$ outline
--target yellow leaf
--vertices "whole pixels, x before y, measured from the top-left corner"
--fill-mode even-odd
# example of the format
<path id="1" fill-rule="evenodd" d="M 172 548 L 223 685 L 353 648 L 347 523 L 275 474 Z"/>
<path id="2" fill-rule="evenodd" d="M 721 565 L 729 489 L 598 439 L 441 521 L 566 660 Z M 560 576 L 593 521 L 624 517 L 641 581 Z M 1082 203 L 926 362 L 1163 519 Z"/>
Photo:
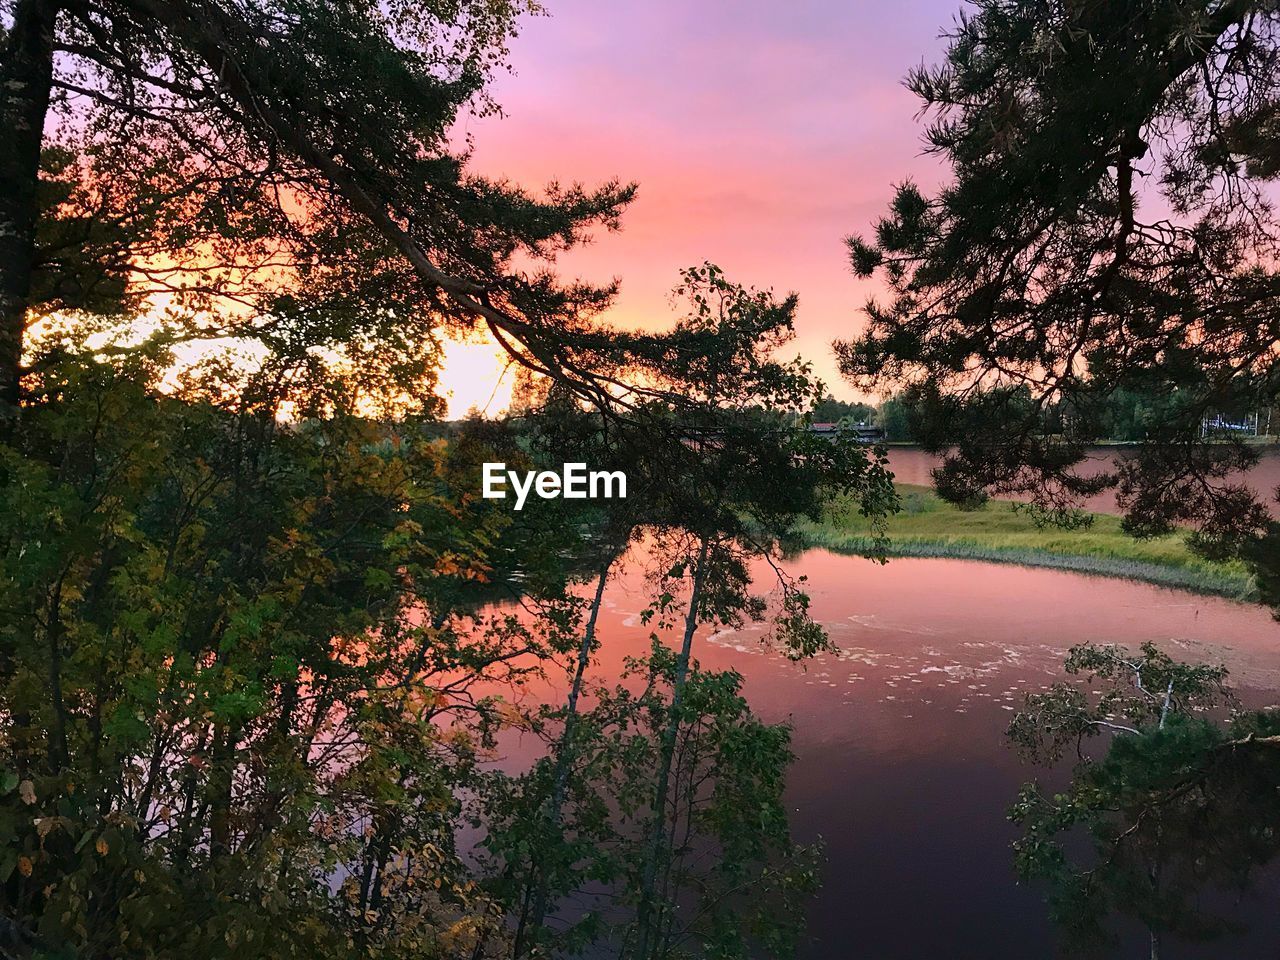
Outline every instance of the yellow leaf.
<path id="1" fill-rule="evenodd" d="M 109 851 L 109 846 L 104 837 L 99 837 L 96 843 L 95 847 L 98 853 L 103 856 L 106 856 Z"/>
<path id="2" fill-rule="evenodd" d="M 23 877 L 31 877 L 33 870 L 33 862 L 27 857 L 23 856 L 18 859 L 18 868 Z"/>

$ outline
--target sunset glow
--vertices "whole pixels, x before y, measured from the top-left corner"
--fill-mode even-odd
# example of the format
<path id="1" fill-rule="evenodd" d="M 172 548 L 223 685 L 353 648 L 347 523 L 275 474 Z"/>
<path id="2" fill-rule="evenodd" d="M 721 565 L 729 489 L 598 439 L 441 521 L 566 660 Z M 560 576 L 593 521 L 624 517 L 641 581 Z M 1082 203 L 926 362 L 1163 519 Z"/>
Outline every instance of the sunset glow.
<path id="1" fill-rule="evenodd" d="M 4 0 L 0 18 L 0 860 L 0 958 L 405 960 L 918 960 L 923 957 L 1257 960 L 1280 957 L 1280 636 L 1280 3 L 1251 0 L 660 0 L 622 5 L 581 0 Z"/>
<path id="2" fill-rule="evenodd" d="M 921 155 L 920 126 L 909 121 L 918 105 L 899 80 L 924 52 L 940 49 L 939 27 L 950 23 L 958 7 L 950 0 L 915 0 L 896 4 L 819 2 L 798 7 L 752 2 L 692 6 L 668 0 L 632 7 L 558 0 L 548 5 L 548 16 L 527 20 L 511 54 L 514 76 L 501 78 L 495 91 L 506 115 L 467 122 L 463 132 L 474 138 L 476 170 L 534 188 L 554 180 L 598 183 L 612 178 L 639 183 L 639 196 L 623 217 L 622 229 L 562 258 L 560 272 L 598 282 L 620 276 L 622 291 L 609 319 L 626 327 L 658 327 L 672 319 L 669 294 L 680 268 L 711 259 L 739 283 L 801 295 L 794 351 L 810 360 L 836 397 L 855 396 L 836 371 L 829 342 L 854 331 L 873 285 L 852 277 L 841 239 L 871 229 L 896 183 L 910 176 L 926 186 L 941 177 L 937 163 Z M 502 364 L 478 371 L 478 352 L 467 349 L 442 374 L 453 415 L 486 400 Z"/>
<path id="3" fill-rule="evenodd" d="M 509 366 L 509 358 L 492 339 L 486 336 L 465 341 L 448 339 L 442 343 L 443 367 L 440 390 L 447 403 L 446 417 L 459 419 L 473 410 L 491 416 L 502 412 L 510 403 L 515 371 Z"/>

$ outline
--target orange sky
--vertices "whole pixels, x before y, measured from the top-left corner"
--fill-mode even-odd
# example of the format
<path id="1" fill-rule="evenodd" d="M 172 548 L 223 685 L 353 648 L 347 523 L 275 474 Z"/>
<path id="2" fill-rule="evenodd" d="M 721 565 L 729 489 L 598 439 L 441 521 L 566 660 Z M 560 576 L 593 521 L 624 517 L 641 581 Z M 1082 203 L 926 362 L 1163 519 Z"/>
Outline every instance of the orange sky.
<path id="1" fill-rule="evenodd" d="M 942 175 L 937 161 L 922 157 L 916 100 L 900 83 L 910 66 L 936 57 L 943 46 L 938 36 L 959 9 L 958 0 L 901 0 L 894 2 L 816 0 L 781 5 L 770 0 L 652 0 L 645 4 L 611 4 L 578 0 L 547 0 L 549 16 L 529 20 L 511 50 L 515 76 L 500 78 L 495 90 L 506 116 L 467 121 L 478 171 L 537 187 L 553 179 L 591 183 L 615 177 L 639 182 L 639 196 L 625 216 L 622 229 L 563 259 L 561 272 L 594 280 L 621 277 L 623 290 L 611 319 L 627 325 L 661 325 L 672 318 L 668 295 L 680 267 L 712 259 L 740 283 L 800 294 L 796 351 L 809 359 L 837 397 L 854 396 L 835 371 L 829 341 L 853 332 L 861 322 L 859 309 L 873 288 L 848 272 L 842 237 L 867 230 L 883 211 L 893 184 L 909 176 L 929 187 Z M 450 346 L 443 380 L 454 416 L 475 405 L 497 414 L 507 402 L 510 376 L 494 391 L 501 368 L 491 347 L 472 344 Z"/>

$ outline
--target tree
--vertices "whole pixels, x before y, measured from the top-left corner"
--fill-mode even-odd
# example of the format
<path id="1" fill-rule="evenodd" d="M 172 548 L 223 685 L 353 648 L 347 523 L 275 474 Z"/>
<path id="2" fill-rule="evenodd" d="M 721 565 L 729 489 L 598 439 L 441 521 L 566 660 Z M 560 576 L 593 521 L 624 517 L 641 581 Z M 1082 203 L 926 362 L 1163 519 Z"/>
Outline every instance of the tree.
<path id="1" fill-rule="evenodd" d="M 1222 668 L 1179 664 L 1149 645 L 1134 653 L 1111 647 L 1076 646 L 1066 661 L 1067 672 L 1088 677 L 1089 691 L 1074 683 L 1057 683 L 1046 692 L 1031 695 L 1008 729 L 1012 742 L 1031 762 L 1053 766 L 1070 750 L 1077 760 L 1068 788 L 1050 794 L 1034 783 L 1025 785 L 1009 815 L 1024 831 L 1014 846 L 1019 876 L 1047 884 L 1052 914 L 1071 948 L 1091 955 L 1115 941 L 1114 917 L 1134 917 L 1148 930 L 1151 959 L 1157 960 L 1169 938 L 1207 940 L 1230 930 L 1230 922 L 1216 911 L 1210 892 L 1248 890 L 1254 876 L 1280 852 L 1280 840 L 1272 826 L 1280 809 L 1275 786 L 1280 780 L 1280 720 L 1273 711 L 1237 713 L 1223 726 L 1202 713 L 1232 701 Z M 1082 828 L 1092 843 L 1087 856 L 1067 838 Z M 1111 741 L 1099 752 L 1085 746 L 1096 736 Z"/>
<path id="2" fill-rule="evenodd" d="M 790 760 L 790 731 L 784 724 L 765 724 L 753 715 L 741 693 L 742 678 L 734 672 L 708 672 L 692 662 L 686 671 L 680 705 L 676 703 L 674 687 L 678 654 L 657 644 L 649 657 L 631 664 L 632 675 L 647 680 L 638 697 L 619 689 L 601 694 L 600 709 L 617 718 L 613 726 L 626 760 L 607 795 L 642 805 L 655 788 L 655 776 L 665 768 L 666 730 L 674 723 L 677 732 L 669 788 L 660 812 L 665 842 L 661 881 L 662 904 L 653 956 L 688 955 L 710 957 L 792 956 L 804 932 L 803 905 L 817 887 L 816 851 L 792 840 L 783 795 Z M 649 830 L 642 829 L 622 865 L 631 891 L 642 888 L 650 860 Z M 643 818 L 634 826 L 648 828 Z"/>
<path id="3" fill-rule="evenodd" d="M 0 818 L 13 828 L 0 847 L 0 912 L 18 940 L 77 955 L 146 956 L 148 951 L 291 956 L 522 956 L 558 942 L 546 923 L 567 896 L 603 875 L 599 840 L 627 828 L 629 854 L 611 865 L 648 956 L 727 943 L 726 912 L 787 874 L 794 851 L 779 820 L 697 825 L 715 843 L 734 840 L 739 885 L 686 929 L 679 902 L 692 881 L 677 834 L 707 802 L 724 819 L 730 794 L 775 804 L 788 757 L 784 735 L 749 718 L 735 688 L 702 700 L 692 646 L 697 626 L 774 617 L 776 639 L 798 658 L 823 645 L 800 584 L 779 573 L 774 603 L 752 591 L 751 559 L 777 563 L 777 537 L 799 513 L 816 513 L 829 486 L 860 495 L 872 511 L 892 506 L 887 475 L 860 447 L 816 438 L 769 411 L 811 399 L 816 388 L 803 364 L 772 357 L 789 336 L 795 301 L 742 289 L 708 264 L 683 275 L 691 309 L 667 338 L 679 351 L 643 343 L 644 378 L 688 397 L 680 408 L 651 398 L 623 419 L 583 409 L 563 383 L 548 390 L 546 409 L 520 423 L 464 422 L 443 441 L 413 416 L 360 416 L 369 399 L 394 397 L 413 375 L 376 365 L 343 368 L 286 352 L 261 358 L 256 369 L 218 353 L 172 378 L 172 358 L 155 342 L 104 358 L 83 351 L 83 333 L 65 331 L 37 359 L 18 433 L 0 448 L 0 605 L 0 709 L 14 720 L 0 749 Z M 601 640 L 595 627 L 612 562 L 639 528 L 661 545 L 653 616 L 683 624 L 680 650 L 652 658 L 656 688 L 629 716 L 584 715 L 585 674 Z M 578 501 L 532 501 L 518 515 L 478 496 L 480 464 L 498 458 L 517 466 L 587 454 L 628 468 L 637 496 L 611 518 Z M 645 799 L 619 824 L 603 741 L 626 732 L 633 753 L 646 735 L 652 760 L 626 790 Z M 504 729 L 538 730 L 551 750 L 527 777 L 496 773 L 488 766 Z M 530 676 L 567 668 L 571 695 L 562 710 L 520 709 L 516 695 Z M 709 789 L 719 775 L 691 764 L 682 744 L 713 743 L 727 773 L 710 800 L 680 780 L 691 769 Z M 486 874 L 462 848 L 469 825 L 483 830 L 495 868 Z M 784 927 L 759 919 L 756 936 L 785 948 Z M 763 745 L 751 758 L 735 756 L 740 737 Z M 178 904 L 195 925 L 169 922 Z M 796 894 L 810 881 L 796 859 Z"/>
<path id="4" fill-rule="evenodd" d="M 1162 397 L 1147 395 L 1128 389 L 1119 388 L 1109 397 L 1101 413 L 1103 420 L 1099 427 L 1109 439 L 1129 441 L 1142 441 L 1154 430 L 1158 430 L 1164 414 Z"/>
<path id="5" fill-rule="evenodd" d="M 491 872 L 503 878 L 501 896 L 517 905 L 517 950 L 553 943 L 540 918 L 555 914 L 557 900 L 615 883 L 613 926 L 628 931 L 621 946 L 627 956 L 646 959 L 667 956 L 679 941 L 683 951 L 729 950 L 728 930 L 699 923 L 685 929 L 682 831 L 698 832 L 676 798 L 689 795 L 681 772 L 688 760 L 681 747 L 694 729 L 721 721 L 703 714 L 692 691 L 699 681 L 693 651 L 698 628 L 773 619 L 772 639 L 797 660 L 819 651 L 826 643 L 825 633 L 808 616 L 803 583 L 786 576 L 777 565 L 780 539 L 799 515 L 816 515 L 833 488 L 857 496 L 872 515 L 893 508 L 893 491 L 882 464 L 853 441 L 834 442 L 797 429 L 775 411 L 803 407 L 817 397 L 818 385 L 802 362 L 781 362 L 774 357 L 791 335 L 795 302 L 734 284 L 710 263 L 683 271 L 677 293 L 690 304 L 670 336 L 684 347 L 642 356 L 640 375 L 687 398 L 680 406 L 651 402 L 637 409 L 623 424 L 591 413 L 558 417 L 540 426 L 558 457 L 588 448 L 627 465 L 629 494 L 623 511 L 593 529 L 602 533 L 566 705 L 543 715 L 552 748 L 544 760 L 512 792 L 503 794 L 497 819 L 503 827 L 485 841 L 500 861 Z M 652 686 L 642 703 L 614 697 L 588 716 L 580 715 L 579 693 L 596 641 L 595 624 L 614 552 L 636 532 L 657 572 L 645 621 L 676 631 L 676 650 L 657 646 L 646 664 Z M 747 859 L 757 872 L 740 877 L 738 894 L 747 900 L 779 875 L 764 851 L 771 850 L 786 858 L 789 846 L 767 821 L 742 826 L 736 842 L 757 852 Z M 622 777 L 615 767 L 637 751 L 636 727 L 651 731 L 644 764 Z M 760 774 L 781 781 L 786 751 L 763 751 L 758 759 Z M 773 599 L 756 592 L 752 561 L 773 564 Z M 564 933 L 569 945 L 596 929 L 600 917 L 590 911 Z M 725 776 L 710 768 L 697 781 L 709 790 L 730 788 Z M 771 949 L 784 950 L 782 926 L 762 939 L 778 936 Z M 628 704 L 649 719 L 619 713 L 620 704 Z M 622 823 L 601 808 L 622 811 Z"/>
<path id="6" fill-rule="evenodd" d="M 909 414 L 909 407 L 899 396 L 891 396 L 882 402 L 876 413 L 876 423 L 884 432 L 885 440 L 899 442 L 912 440 L 913 436 Z"/>
<path id="7" fill-rule="evenodd" d="M 824 397 L 813 405 L 810 412 L 812 419 L 817 422 L 837 422 L 846 419 L 850 421 L 863 423 L 871 421 L 875 413 L 875 408 L 868 404 L 859 402 L 850 403 L 839 401 L 829 395 Z"/>
<path id="8" fill-rule="evenodd" d="M 612 285 L 559 284 L 544 264 L 595 226 L 612 227 L 635 191 L 614 182 L 595 190 L 550 184 L 541 196 L 467 172 L 467 149 L 453 146 L 451 132 L 461 110 L 493 110 L 484 83 L 501 62 L 526 3 L 227 3 L 216 0 L 126 0 L 102 4 L 52 0 L 13 0 L 5 5 L 2 121 L 15 132 L 0 148 L 0 398 L 10 422 L 22 394 L 23 358 L 35 322 L 50 311 L 83 308 L 87 286 L 129 319 L 143 309 L 174 338 L 241 337 L 279 351 L 323 347 L 342 361 L 429 369 L 435 330 L 484 326 L 522 366 L 559 379 L 571 391 L 606 408 L 623 408 L 646 388 L 615 382 L 626 350 L 590 319 L 610 299 Z"/>
<path id="9" fill-rule="evenodd" d="M 880 513 L 894 504 L 891 486 L 881 464 L 847 439 L 833 444 L 806 431 L 789 429 L 767 410 L 802 408 L 821 395 L 806 366 L 798 361 L 786 365 L 771 358 L 779 345 L 791 337 L 795 297 L 780 301 L 730 283 L 716 267 L 707 265 L 685 271 L 676 293 L 687 296 L 692 310 L 676 326 L 676 333 L 702 345 L 699 350 L 682 353 L 673 366 L 691 403 L 678 412 L 684 429 L 679 444 L 668 449 L 673 482 L 664 487 L 665 504 L 656 525 L 669 532 L 662 565 L 667 570 L 654 614 L 663 621 L 677 582 L 688 579 L 680 648 L 673 665 L 671 716 L 662 737 L 653 803 L 651 850 L 638 884 L 635 933 L 624 954 L 642 960 L 666 955 L 675 903 L 668 884 L 674 839 L 666 815 L 694 634 L 700 624 L 733 624 L 764 614 L 762 602 L 749 594 L 748 557 L 773 558 L 780 539 L 799 515 L 817 516 L 826 495 L 841 489 L 858 494 L 870 512 Z M 825 633 L 807 618 L 808 596 L 779 573 L 782 600 L 776 623 L 780 642 L 796 657 L 809 656 L 826 646 Z"/>
<path id="10" fill-rule="evenodd" d="M 598 881 L 603 876 L 601 846 L 614 837 L 611 812 L 600 808 L 601 793 L 597 785 L 588 786 L 589 743 L 594 735 L 580 708 L 589 670 L 601 642 L 597 627 L 609 578 L 637 537 L 648 507 L 643 450 L 632 448 L 633 430 L 615 428 L 597 413 L 580 408 L 566 392 L 552 385 L 539 406 L 525 409 L 536 459 L 549 465 L 580 462 L 606 469 L 617 467 L 630 473 L 630 496 L 606 511 L 587 501 L 560 511 L 560 523 L 580 523 L 590 531 L 591 542 L 580 551 L 587 597 L 567 596 L 565 609 L 575 642 L 566 648 L 569 685 L 564 705 L 545 704 L 536 722 L 540 732 L 550 731 L 548 753 L 529 775 L 506 784 L 489 816 L 503 829 L 491 829 L 486 843 L 503 860 L 501 886 L 516 915 L 511 955 L 521 957 L 552 942 L 573 947 L 592 936 L 590 912 L 555 938 L 545 922 L 558 899 L 576 890 L 585 872 Z M 576 811 L 571 824 L 565 822 L 565 806 L 586 808 L 587 814 Z"/>
<path id="11" fill-rule="evenodd" d="M 1231 0 L 1084 3 L 981 0 L 955 26 L 943 64 L 912 71 L 907 83 L 934 117 L 925 137 L 952 175 L 934 195 L 903 182 L 870 238 L 851 237 L 847 244 L 855 273 L 884 278 L 888 296 L 868 303 L 866 333 L 836 345 L 842 370 L 859 388 L 901 391 L 921 445 L 944 456 L 934 477 L 940 494 L 956 503 L 976 502 L 992 491 L 1028 495 L 1048 520 L 1076 523 L 1082 497 L 1114 487 L 1129 531 L 1143 537 L 1191 524 L 1194 545 L 1208 556 L 1245 555 L 1269 604 L 1277 606 L 1280 529 L 1237 475 L 1257 457 L 1239 438 L 1204 429 L 1216 411 L 1273 407 L 1280 387 L 1275 218 L 1266 194 L 1277 173 L 1278 15 L 1272 4 Z M 1221 673 L 1179 665 L 1158 654 L 1079 649 L 1067 667 L 1096 675 L 1108 688 L 1096 705 L 1074 686 L 1031 698 L 1010 733 L 1034 758 L 1053 761 L 1074 745 L 1082 757 L 1068 790 L 1051 796 L 1031 786 L 1013 809 L 1026 834 L 1017 847 L 1019 871 L 1050 883 L 1052 907 L 1074 935 L 1095 941 L 1112 911 L 1135 916 L 1150 929 L 1153 958 L 1166 935 L 1203 935 L 1217 926 L 1193 901 L 1198 889 L 1237 885 L 1274 854 L 1275 712 L 1241 715 L 1224 724 L 1190 711 L 1222 699 Z M 1112 413 L 1130 397 L 1158 398 L 1158 415 L 1145 417 L 1138 448 L 1109 474 L 1085 477 L 1077 469 L 1089 444 L 1113 429 Z M 1077 865 L 1063 836 L 1082 826 L 1095 842 L 1091 865 Z M 1100 760 L 1085 753 L 1081 741 L 1105 731 L 1116 740 Z"/>
<path id="12" fill-rule="evenodd" d="M 469 611 L 463 588 L 491 577 L 484 546 L 500 550 L 510 518 L 484 501 L 465 503 L 448 486 L 447 450 L 351 415 L 349 384 L 280 382 L 272 373 L 228 393 L 216 362 L 176 393 L 157 389 L 168 359 L 142 352 L 114 365 L 71 358 L 44 367 L 38 400 L 27 411 L 22 447 L 3 446 L 0 601 L 6 611 L 0 667 L 0 701 L 10 722 L 3 747 L 0 806 L 7 824 L 0 854 L 0 904 L 23 938 L 72 955 L 142 956 L 183 951 L 200 956 L 454 955 L 496 925 L 500 910 L 477 889 L 456 854 L 457 801 L 499 728 L 519 721 L 495 691 L 521 680 L 556 643 L 553 631 Z M 314 402 L 340 413 L 282 426 L 279 409 Z"/>
<path id="13" fill-rule="evenodd" d="M 986 490 L 1027 494 L 1062 515 L 1087 495 L 1115 485 L 1130 530 L 1140 535 L 1163 533 L 1178 522 L 1198 525 L 1200 546 L 1219 555 L 1263 534 L 1267 512 L 1233 476 L 1256 459 L 1254 452 L 1228 437 L 1202 437 L 1203 419 L 1215 410 L 1270 406 L 1280 386 L 1274 346 L 1280 336 L 1274 252 L 1278 229 L 1265 193 L 1276 173 L 1277 12 L 1267 3 L 1208 0 L 1197 2 L 981 2 L 955 26 L 943 64 L 914 70 L 907 83 L 935 118 L 927 132 L 928 148 L 948 162 L 953 178 L 933 197 L 904 182 L 870 239 L 849 239 L 854 271 L 885 278 L 890 295 L 869 305 L 867 333 L 837 345 L 842 369 L 860 387 L 904 387 L 925 429 L 918 440 L 944 455 L 942 493 L 964 501 Z M 1089 443 L 1105 433 L 1107 399 L 1125 390 L 1166 399 L 1140 450 L 1109 476 L 1085 478 L 1074 470 Z M 1057 404 L 1071 413 L 1056 422 L 1050 409 Z"/>
<path id="14" fill-rule="evenodd" d="M 681 653 L 652 661 L 659 692 L 625 723 L 652 740 L 628 876 L 645 957 L 669 952 L 680 885 L 670 800 L 684 796 L 685 744 L 711 743 L 731 776 L 717 797 L 756 798 L 778 810 L 786 737 L 751 718 L 730 679 L 704 697 L 690 648 L 695 627 L 770 612 L 749 589 L 747 558 L 776 561 L 775 533 L 798 513 L 817 510 L 825 483 L 865 491 L 869 511 L 892 500 L 885 474 L 859 450 L 792 430 L 769 410 L 819 398 L 805 365 L 771 359 L 790 334 L 795 300 L 739 289 L 708 264 L 685 274 L 691 314 L 663 335 L 615 331 L 598 319 L 614 287 L 559 282 L 549 263 L 593 229 L 613 227 L 634 190 L 550 185 L 540 195 L 471 174 L 454 134 L 463 111 L 492 109 L 485 92 L 525 3 L 230 3 L 213 0 L 11 0 L 4 8 L 1 117 L 16 134 L 0 143 L 0 644 L 0 711 L 14 722 L 0 749 L 0 936 L 77 956 L 487 957 L 528 953 L 551 941 L 540 922 L 593 866 L 553 845 L 558 826 L 583 824 L 598 718 L 584 722 L 581 697 L 610 556 L 631 534 L 561 505 L 532 505 L 517 517 L 475 496 L 478 465 L 490 458 L 533 463 L 552 417 L 591 449 L 631 458 L 646 490 L 640 520 L 671 545 L 659 596 L 691 589 Z M 431 426 L 439 334 L 483 326 L 558 405 L 535 430 L 470 421 L 444 439 Z M 732 823 L 721 799 L 712 836 L 741 843 L 740 870 L 792 853 L 782 822 Z M 512 727 L 544 731 L 554 750 L 534 776 L 519 780 L 491 770 L 500 733 Z M 798 584 L 782 577 L 777 629 L 799 656 L 823 643 Z M 530 676 L 567 666 L 573 697 L 562 713 L 522 710 L 515 695 Z M 502 866 L 486 876 L 464 848 L 471 828 L 485 829 Z M 727 763 L 741 742 L 759 746 L 760 769 Z M 195 362 L 177 363 L 176 345 L 218 343 Z M 724 924 L 696 927 L 699 944 L 725 942 Z M 594 601 L 573 594 L 587 561 Z"/>

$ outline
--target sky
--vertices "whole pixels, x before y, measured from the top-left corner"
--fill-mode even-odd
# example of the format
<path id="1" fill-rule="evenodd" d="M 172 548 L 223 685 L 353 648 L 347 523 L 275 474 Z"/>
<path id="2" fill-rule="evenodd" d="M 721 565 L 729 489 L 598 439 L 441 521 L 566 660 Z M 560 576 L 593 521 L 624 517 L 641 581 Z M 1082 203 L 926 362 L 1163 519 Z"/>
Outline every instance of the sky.
<path id="1" fill-rule="evenodd" d="M 629 4 L 582 0 L 544 0 L 548 15 L 526 20 L 510 54 L 514 74 L 501 76 L 493 88 L 504 115 L 466 121 L 477 171 L 535 189 L 550 181 L 596 183 L 614 178 L 639 183 L 639 192 L 618 233 L 600 233 L 591 245 L 560 258 L 560 273 L 595 281 L 621 278 L 621 293 L 609 319 L 622 325 L 658 328 L 675 318 L 670 293 L 681 267 L 713 260 L 736 282 L 800 296 L 794 352 L 806 357 L 837 398 L 857 396 L 837 373 L 829 343 L 859 330 L 862 306 L 875 287 L 852 276 L 842 240 L 851 233 L 867 233 L 885 208 L 895 184 L 908 177 L 928 188 L 946 173 L 935 158 L 922 155 L 918 102 L 901 84 L 911 66 L 937 60 L 963 0 L 653 0 Z M 490 344 L 454 344 L 447 349 L 443 379 L 453 416 L 476 406 L 497 414 L 509 398 L 509 378 L 499 383 L 500 365 Z"/>

